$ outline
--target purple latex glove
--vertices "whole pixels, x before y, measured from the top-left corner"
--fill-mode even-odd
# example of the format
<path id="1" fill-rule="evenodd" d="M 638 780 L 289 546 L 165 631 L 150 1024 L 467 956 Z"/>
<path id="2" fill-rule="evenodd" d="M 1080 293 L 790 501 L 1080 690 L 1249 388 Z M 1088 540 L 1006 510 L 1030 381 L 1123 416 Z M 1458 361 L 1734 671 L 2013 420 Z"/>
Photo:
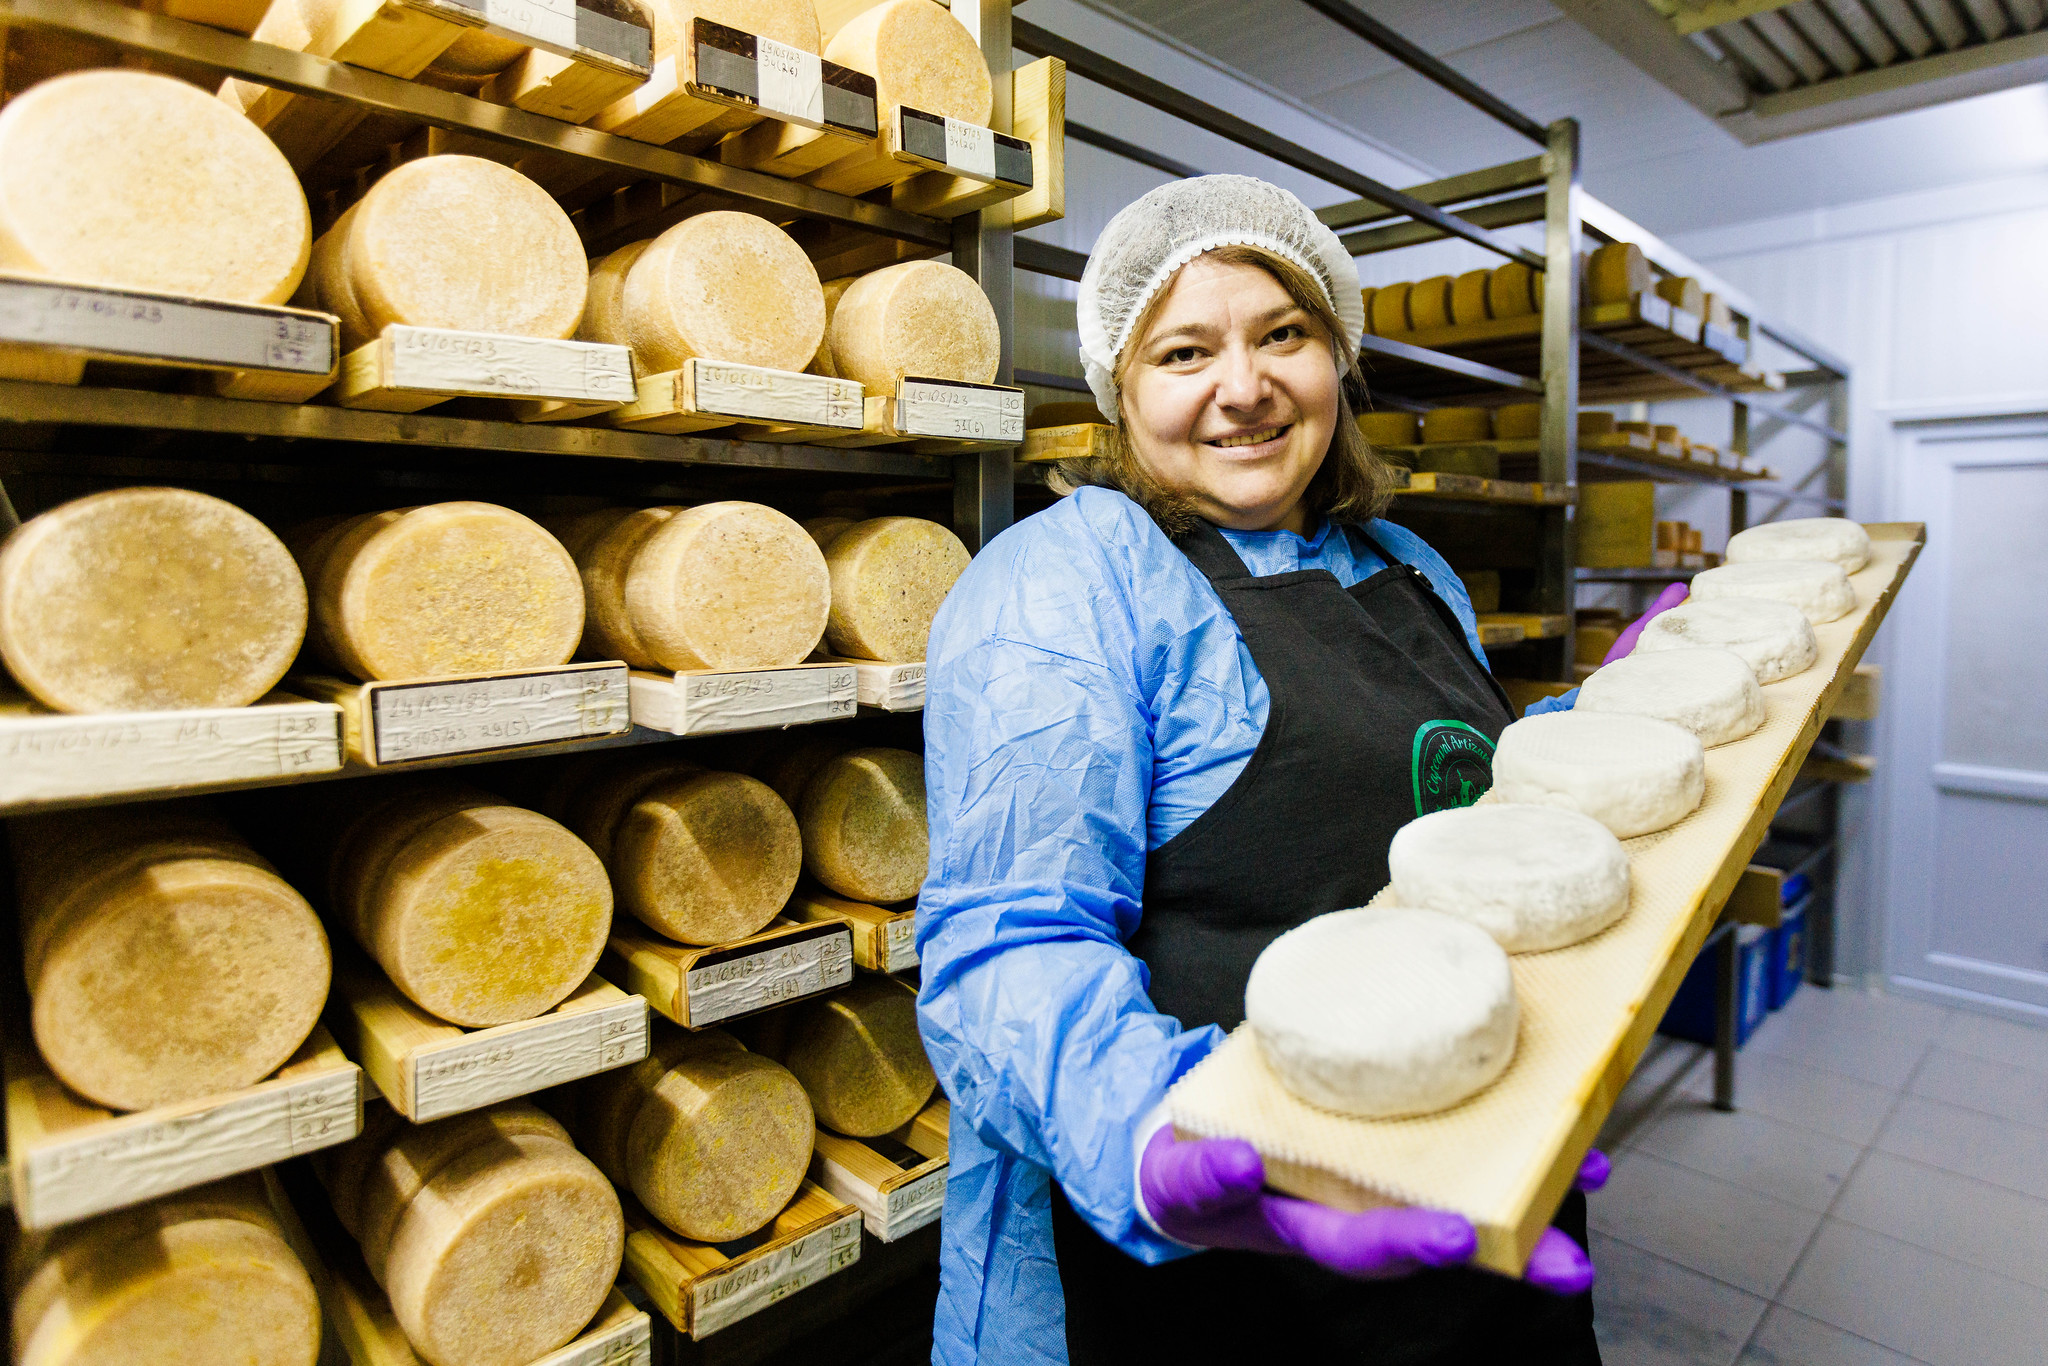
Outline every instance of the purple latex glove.
<path id="1" fill-rule="evenodd" d="M 1602 661 L 1604 665 L 1628 656 L 1634 648 L 1644 628 L 1655 617 L 1685 601 L 1690 591 L 1686 583 L 1674 583 L 1667 586 L 1652 603 L 1648 611 L 1623 630 Z"/>
<path id="2" fill-rule="evenodd" d="M 1253 1146 L 1240 1140 L 1177 1140 L 1168 1125 L 1151 1136 L 1138 1167 L 1139 1189 L 1146 1209 L 1165 1234 L 1189 1245 L 1304 1256 L 1339 1274 L 1362 1280 L 1392 1279 L 1421 1269 L 1466 1263 L 1477 1249 L 1476 1235 L 1469 1221 L 1455 1214 L 1414 1208 L 1384 1208 L 1355 1213 L 1263 1191 L 1264 1164 Z M 1545 1291 L 1566 1295 L 1580 1294 L 1592 1286 L 1595 1271 L 1587 1255 L 1562 1231 L 1551 1227 L 1540 1237 L 1523 1278 Z M 1594 1191 L 1606 1182 L 1610 1166 L 1603 1153 L 1590 1152 L 1576 1180 L 1579 1190 Z"/>

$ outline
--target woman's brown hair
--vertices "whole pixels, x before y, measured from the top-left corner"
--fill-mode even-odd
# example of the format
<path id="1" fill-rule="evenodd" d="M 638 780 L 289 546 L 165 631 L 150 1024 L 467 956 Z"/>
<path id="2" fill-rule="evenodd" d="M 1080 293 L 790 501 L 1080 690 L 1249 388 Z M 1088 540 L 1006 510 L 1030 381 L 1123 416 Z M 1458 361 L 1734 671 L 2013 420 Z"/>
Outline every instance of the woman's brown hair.
<path id="1" fill-rule="evenodd" d="M 1373 451 L 1356 424 L 1355 412 L 1367 398 L 1367 386 L 1355 360 L 1341 376 L 1337 420 L 1328 452 L 1303 496 L 1310 512 L 1336 522 L 1366 522 L 1383 514 L 1397 486 L 1394 470 Z M 1051 484 L 1062 495 L 1084 485 L 1120 490 L 1145 509 L 1170 538 L 1180 539 L 1201 520 L 1190 503 L 1158 482 L 1135 455 L 1120 411 L 1104 456 L 1067 459 L 1058 463 Z M 1341 326 L 1317 279 L 1293 262 L 1256 247 L 1229 244 L 1205 254 L 1222 265 L 1251 265 L 1271 275 L 1295 304 L 1310 314 L 1332 340 L 1342 336 Z M 1154 296 L 1136 320 L 1115 376 L 1121 393 L 1138 346 L 1172 288 L 1171 279 Z"/>

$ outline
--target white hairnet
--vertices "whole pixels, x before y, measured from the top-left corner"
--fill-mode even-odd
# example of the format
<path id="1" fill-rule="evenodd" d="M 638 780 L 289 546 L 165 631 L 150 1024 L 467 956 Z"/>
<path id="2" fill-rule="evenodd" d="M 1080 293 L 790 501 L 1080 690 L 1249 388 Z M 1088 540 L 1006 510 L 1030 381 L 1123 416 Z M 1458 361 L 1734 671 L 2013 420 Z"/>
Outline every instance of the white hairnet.
<path id="1" fill-rule="evenodd" d="M 1345 366 L 1355 359 L 1365 319 L 1357 266 L 1337 237 L 1299 198 L 1285 189 L 1254 177 L 1221 174 L 1184 179 L 1156 188 L 1117 213 L 1099 236 L 1080 282 L 1077 313 L 1081 360 L 1099 409 L 1113 423 L 1119 414 L 1115 365 L 1141 312 L 1180 267 L 1218 246 L 1244 245 L 1263 249 L 1297 265 L 1319 282 L 1345 334 L 1339 339 Z"/>

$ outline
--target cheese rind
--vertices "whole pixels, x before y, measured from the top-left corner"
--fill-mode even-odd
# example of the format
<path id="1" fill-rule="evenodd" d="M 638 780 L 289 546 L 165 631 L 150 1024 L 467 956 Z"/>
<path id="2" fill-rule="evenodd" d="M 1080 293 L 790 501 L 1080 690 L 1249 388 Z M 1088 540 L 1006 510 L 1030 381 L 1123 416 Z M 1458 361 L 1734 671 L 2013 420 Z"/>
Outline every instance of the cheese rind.
<path id="1" fill-rule="evenodd" d="M 1728 542 L 1726 559 L 1731 563 L 1790 560 L 1817 560 L 1833 562 L 1852 575 L 1870 561 L 1870 537 L 1861 525 L 1843 518 L 1811 518 L 1765 523 L 1737 532 Z"/>
<path id="2" fill-rule="evenodd" d="M 610 864 L 622 905 L 639 919 L 668 938 L 702 946 L 734 942 L 761 930 L 784 908 L 802 870 L 802 843 L 797 822 L 787 805 L 763 782 L 735 773 L 700 772 L 660 782 L 643 792 L 619 821 Z"/>
<path id="3" fill-rule="evenodd" d="M 885 517 L 862 522 L 841 531 L 832 540 L 826 555 L 831 584 L 831 609 L 824 637 L 831 652 L 840 656 L 895 662 L 923 661 L 934 616 L 969 562 L 968 551 L 951 530 L 935 522 L 910 517 Z"/>
<path id="4" fill-rule="evenodd" d="M 1503 801 L 1559 807 L 1593 817 L 1623 839 L 1652 832 L 1677 823 L 1699 806 L 1705 791 L 1704 751 L 1698 737 L 1678 725 L 1648 717 L 1597 713 L 1559 712 L 1524 718 L 1503 730 L 1493 758 L 1493 795 Z"/>
<path id="5" fill-rule="evenodd" d="M 858 381 L 871 394 L 894 396 L 898 382 L 907 377 L 947 379 L 985 384 L 993 381 L 1000 366 L 1001 337 L 994 311 L 981 287 L 965 272 L 939 261 L 902 262 L 861 276 L 845 290 L 832 314 L 830 350 L 836 375 Z"/>
<path id="6" fill-rule="evenodd" d="M 1855 608 L 1855 593 L 1840 564 L 1830 560 L 1775 559 L 1732 563 L 1698 573 L 1692 583 L 1691 598 L 1704 602 L 1729 599 L 1760 599 L 1786 602 L 1799 609 L 1809 622 L 1817 625 L 1837 620 Z"/>
<path id="7" fill-rule="evenodd" d="M 1639 637 L 1634 654 L 1713 647 L 1725 649 L 1739 656 L 1751 669 L 1762 686 L 1796 675 L 1812 665 L 1818 657 L 1818 645 L 1810 621 L 1792 604 L 1755 598 L 1684 602 L 1652 618 Z"/>
<path id="8" fill-rule="evenodd" d="M 801 524 L 805 531 L 823 551 L 828 551 L 833 540 L 840 534 L 856 525 L 856 519 L 844 516 L 828 515 L 805 520 Z"/>
<path id="9" fill-rule="evenodd" d="M 874 904 L 891 904 L 915 897 L 927 871 L 928 839 L 923 761 L 918 755 L 897 748 L 861 748 L 833 757 L 821 765 L 805 786 L 799 810 L 805 870 L 838 894 Z"/>
<path id="10" fill-rule="evenodd" d="M 631 268 L 654 242 L 651 237 L 619 248 L 592 264 L 585 307 L 576 335 L 581 340 L 631 346 L 624 327 L 623 296 L 626 277 Z"/>
<path id="11" fill-rule="evenodd" d="M 884 0 L 850 19 L 833 34 L 823 53 L 826 59 L 876 78 L 878 117 L 886 128 L 895 121 L 897 107 L 904 106 L 982 126 L 989 123 L 994 91 L 987 62 L 963 23 L 945 8 L 928 0 Z"/>
<path id="12" fill-rule="evenodd" d="M 291 297 L 306 268 L 311 241 L 309 212 L 296 176 L 276 146 L 241 113 L 180 79 L 138 71 L 103 69 L 58 76 L 14 97 L 0 113 L 0 268 L 66 280 L 252 303 L 278 304 Z"/>
<path id="13" fill-rule="evenodd" d="M 668 506 L 625 510 L 591 538 L 575 556 L 585 593 L 585 629 L 583 651 L 598 658 L 617 658 L 639 669 L 655 669 L 661 667 L 653 650 L 634 625 L 626 600 L 628 574 L 634 558 L 654 533 L 684 508 Z"/>
<path id="14" fill-rule="evenodd" d="M 679 511 L 652 532 L 633 554 L 625 573 L 624 603 L 635 632 L 659 666 L 669 670 L 770 668 L 800 663 L 815 649 L 824 632 L 831 604 L 831 582 L 822 553 L 798 523 L 776 510 L 754 503 L 716 502 Z"/>
<path id="15" fill-rule="evenodd" d="M 795 1008 L 782 1060 L 803 1086 L 820 1123 L 850 1137 L 878 1137 L 907 1123 L 925 1106 L 937 1084 L 918 1033 L 915 993 L 891 978 L 861 975 L 848 987 Z"/>
<path id="16" fill-rule="evenodd" d="M 1698 736 L 1703 746 L 1712 747 L 1743 738 L 1762 725 L 1766 709 L 1755 673 L 1740 656 L 1722 648 L 1638 651 L 1604 666 L 1583 682 L 1574 710 L 1647 716 L 1677 724 Z"/>
<path id="17" fill-rule="evenodd" d="M 816 355 L 826 326 L 823 294 L 815 266 L 785 231 L 758 215 L 722 210 L 691 216 L 660 235 L 636 257 L 626 275 L 618 306 L 623 334 L 644 374 L 672 371 L 692 357 L 801 372 Z"/>
<path id="18" fill-rule="evenodd" d="M 1510 954 L 1560 948 L 1593 936 L 1620 919 L 1629 906 L 1629 867 L 1626 853 L 1613 833 L 1589 816 L 1552 807 L 1499 802 L 1430 813 L 1400 828 L 1391 841 L 1388 854 L 1394 903 L 1460 917 L 1484 929 Z"/>
<path id="19" fill-rule="evenodd" d="M 808 369 L 812 373 L 836 377 L 839 373 L 832 352 L 831 324 L 839 303 L 847 290 L 858 277 L 846 276 L 822 282 L 821 288 L 825 311 L 825 327 L 818 348 Z"/>
<path id="20" fill-rule="evenodd" d="M 1255 961 L 1246 987 L 1246 1019 L 1269 1066 L 1287 1089 L 1302 1100 L 1340 1113 L 1375 1118 L 1429 1113 L 1453 1106 L 1493 1082 L 1513 1059 L 1519 1012 L 1507 956 L 1486 932 L 1471 923 L 1429 910 L 1392 906 L 1346 910 L 1319 916 L 1275 939 Z"/>
<path id="21" fill-rule="evenodd" d="M 81 712 L 244 706 L 272 690 L 297 654 L 307 626 L 306 586 L 285 545 L 255 518 L 223 500 L 180 488 L 130 488 L 89 495 L 43 513 L 17 529 L 0 549 L 0 653 L 14 677 L 38 700 L 60 711 Z"/>

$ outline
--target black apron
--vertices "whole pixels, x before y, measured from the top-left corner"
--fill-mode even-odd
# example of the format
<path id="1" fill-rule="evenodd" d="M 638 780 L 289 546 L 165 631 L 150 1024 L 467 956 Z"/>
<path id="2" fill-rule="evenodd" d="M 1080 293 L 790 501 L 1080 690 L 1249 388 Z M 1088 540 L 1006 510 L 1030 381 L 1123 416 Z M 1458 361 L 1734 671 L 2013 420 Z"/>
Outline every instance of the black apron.
<path id="1" fill-rule="evenodd" d="M 1490 787 L 1493 744 L 1515 714 L 1503 691 L 1474 655 L 1455 616 L 1418 571 L 1365 540 L 1390 566 L 1346 590 L 1323 569 L 1254 578 L 1223 536 L 1206 522 L 1180 545 L 1230 609 L 1271 697 L 1267 726 L 1246 768 L 1219 801 L 1147 859 L 1142 925 L 1127 947 L 1149 966 L 1152 1003 L 1187 1027 L 1241 1024 L 1245 983 L 1257 954 L 1278 935 L 1319 914 L 1366 904 L 1388 881 L 1387 848 L 1396 829 L 1419 815 L 1469 804 Z M 1519 1366 L 1598 1366 L 1590 1295 L 1556 1298 L 1512 1280 L 1469 1269 L 1432 1270 L 1391 1282 L 1355 1282 L 1303 1259 L 1217 1250 L 1148 1268 L 1102 1240 L 1077 1216 L 1054 1183 L 1054 1228 L 1073 1366 L 1156 1361 L 1174 1366 L 1273 1360 L 1444 1366 L 1511 1360 Z M 1584 1247 L 1584 1197 L 1573 1193 L 1556 1222 Z"/>

